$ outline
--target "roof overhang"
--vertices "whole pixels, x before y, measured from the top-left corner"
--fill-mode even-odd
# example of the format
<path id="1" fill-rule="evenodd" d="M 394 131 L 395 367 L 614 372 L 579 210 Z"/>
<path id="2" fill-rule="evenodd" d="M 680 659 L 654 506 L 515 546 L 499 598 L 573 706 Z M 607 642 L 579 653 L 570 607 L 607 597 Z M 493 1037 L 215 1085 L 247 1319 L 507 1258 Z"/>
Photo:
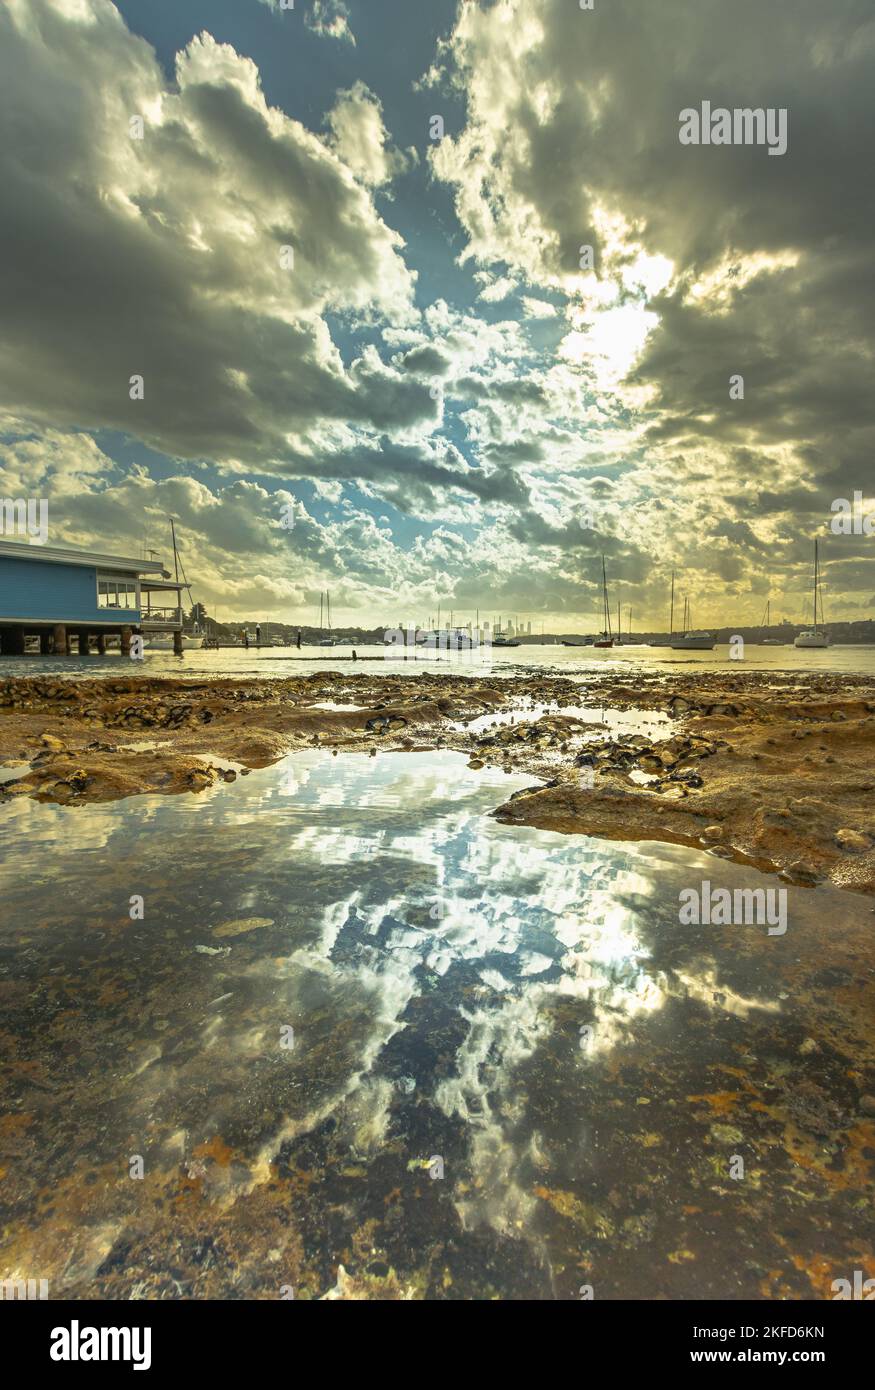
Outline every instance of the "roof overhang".
<path id="1" fill-rule="evenodd" d="M 0 539 L 0 558 L 13 558 L 40 563 L 90 567 L 136 575 L 153 573 L 169 579 L 169 573 L 159 561 L 109 555 L 96 552 L 31 544 Z"/>

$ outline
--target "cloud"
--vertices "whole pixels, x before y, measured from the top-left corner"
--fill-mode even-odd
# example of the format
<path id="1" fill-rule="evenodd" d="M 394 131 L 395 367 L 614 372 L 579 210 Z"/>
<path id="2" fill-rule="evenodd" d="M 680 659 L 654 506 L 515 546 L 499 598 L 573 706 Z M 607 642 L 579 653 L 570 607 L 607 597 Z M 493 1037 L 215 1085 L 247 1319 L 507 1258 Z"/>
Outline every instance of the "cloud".
<path id="1" fill-rule="evenodd" d="M 289 442 L 327 419 L 387 429 L 389 410 L 364 371 L 352 378 L 332 342 L 325 316 L 330 313 L 413 321 L 413 276 L 403 261 L 401 238 L 383 222 L 361 182 L 331 147 L 265 100 L 255 64 L 204 32 L 177 55 L 175 84 L 166 82 L 151 47 L 128 31 L 109 0 L 20 0 L 0 13 L 0 120 L 13 135 L 0 150 L 0 300 L 0 389 L 5 409 L 54 426 L 120 429 L 171 455 L 258 466 L 274 464 L 289 452 Z M 398 378 L 391 393 L 400 424 L 433 415 L 432 401 L 417 383 Z M 131 400 L 129 380 L 144 377 L 144 400 Z M 142 117 L 142 139 L 132 138 L 131 119 Z"/>
<path id="2" fill-rule="evenodd" d="M 875 21 L 856 1 L 615 0 L 595 15 L 562 0 L 464 5 L 424 84 L 453 84 L 467 108 L 458 132 L 430 147 L 431 169 L 450 188 L 466 240 L 459 256 L 488 285 L 514 279 L 540 293 L 551 291 L 568 326 L 557 351 L 599 412 L 618 423 L 625 416 L 632 435 L 613 454 L 627 508 L 634 500 L 651 525 L 655 557 L 701 566 L 706 600 L 725 606 L 722 585 L 703 541 L 714 527 L 734 547 L 739 595 L 745 583 L 775 579 L 794 588 L 803 578 L 802 554 L 833 497 L 872 476 L 875 280 L 870 272 L 875 191 L 869 177 Z M 788 107 L 790 147 L 781 160 L 756 147 L 683 147 L 678 140 L 678 112 L 707 98 L 717 105 Z M 814 509 L 802 516 L 780 505 L 781 489 L 804 477 L 813 485 Z M 506 428 L 494 414 L 473 422 L 480 432 Z M 730 375 L 746 381 L 744 401 L 730 399 Z M 714 566 L 724 577 L 733 567 L 717 547 Z"/>
<path id="3" fill-rule="evenodd" d="M 339 159 L 366 185 L 376 187 L 386 184 L 410 167 L 411 158 L 390 147 L 382 115 L 382 105 L 363 82 L 357 81 L 350 89 L 339 93 L 337 101 L 327 118 L 332 132 L 331 144 Z"/>
<path id="4" fill-rule="evenodd" d="M 331 38 L 348 43 L 354 47 L 356 41 L 349 24 L 349 9 L 343 0 L 298 0 L 298 9 L 305 8 L 304 21 L 307 28 L 320 37 Z M 260 3 L 278 13 L 284 11 L 291 13 L 295 8 L 295 0 L 259 0 Z"/>
<path id="5" fill-rule="evenodd" d="M 305 19 L 306 26 L 320 36 L 343 41 L 355 46 L 356 41 L 349 25 L 349 10 L 342 0 L 311 0 Z"/>
<path id="6" fill-rule="evenodd" d="M 875 351 L 870 241 L 875 199 L 868 172 L 875 24 L 857 0 L 698 1 L 615 0 L 590 14 L 567 0 L 460 5 L 423 84 L 459 102 L 450 135 L 429 147 L 426 170 L 440 184 L 426 196 L 414 152 L 395 149 L 383 113 L 401 110 L 394 58 L 325 99 L 321 135 L 267 102 L 256 61 L 205 33 L 190 39 L 168 79 L 149 44 L 129 31 L 110 0 L 10 0 L 0 11 L 0 119 L 10 136 L 0 149 L 0 405 L 8 414 L 2 474 L 7 493 L 49 488 L 68 539 L 136 544 L 136 509 L 159 526 L 166 510 L 179 510 L 208 590 L 243 613 L 257 582 L 290 611 L 326 585 L 362 613 L 445 599 L 566 615 L 572 628 L 593 617 L 601 549 L 637 614 L 659 620 L 672 566 L 704 625 L 740 612 L 752 594 L 808 591 L 811 536 L 825 523 L 832 498 L 868 488 L 875 431 L 870 390 Z M 786 105 L 790 114 L 790 151 L 777 160 L 761 149 L 685 147 L 677 141 L 678 112 L 707 98 L 724 105 Z M 824 546 L 828 577 L 869 595 L 860 545 Z M 166 454 L 162 480 L 112 457 L 110 429 Z M 314 32 L 353 43 L 345 5 L 297 5 Z M 276 522 L 278 497 L 296 495 L 303 509 L 292 548 Z M 145 377 L 145 399 L 130 400 L 131 375 Z M 730 399 L 729 377 L 744 376 L 744 400 Z"/>

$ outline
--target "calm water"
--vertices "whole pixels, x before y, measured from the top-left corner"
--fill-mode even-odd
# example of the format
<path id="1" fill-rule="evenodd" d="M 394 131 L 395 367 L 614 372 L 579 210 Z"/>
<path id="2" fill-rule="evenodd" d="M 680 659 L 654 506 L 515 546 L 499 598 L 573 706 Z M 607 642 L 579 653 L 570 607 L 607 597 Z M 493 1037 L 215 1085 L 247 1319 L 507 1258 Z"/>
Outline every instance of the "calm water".
<path id="1" fill-rule="evenodd" d="M 875 646 L 836 646 L 823 651 L 746 645 L 744 661 L 730 660 L 728 645 L 719 646 L 712 652 L 687 652 L 643 646 L 602 650 L 531 645 L 513 649 L 491 649 L 489 662 L 468 660 L 464 654 L 411 660 L 385 660 L 385 647 L 356 645 L 357 662 L 351 662 L 352 646 L 335 649 L 307 648 L 224 649 L 219 651 L 189 651 L 179 658 L 168 652 L 149 654 L 142 662 L 132 663 L 140 674 L 218 676 L 283 676 L 335 670 L 344 674 L 351 669 L 367 674 L 412 674 L 440 670 L 477 676 L 492 670 L 499 674 L 527 673 L 534 669 L 572 678 L 608 668 L 684 671 L 703 669 L 847 672 L 875 676 Z M 123 659 L 118 653 L 104 658 L 0 657 L 0 677 L 25 674 L 117 675 Z"/>
<path id="2" fill-rule="evenodd" d="M 75 809 L 18 799 L 0 808 L 0 976 L 5 1066 L 0 1074 L 0 1272 L 49 1278 L 52 1297 L 294 1297 L 578 1298 L 586 1285 L 599 1297 L 824 1297 L 824 1281 L 848 1274 L 872 1245 L 871 1131 L 857 1113 L 859 1078 L 872 1061 L 871 902 L 833 889 L 789 889 L 787 934 L 768 938 L 764 927 L 681 927 L 677 894 L 705 879 L 724 887 L 776 885 L 751 870 L 668 845 L 614 843 L 503 826 L 487 814 L 529 780 L 467 765 L 458 753 L 364 755 L 310 751 L 195 796 L 145 797 Z M 144 918 L 130 918 L 132 894 L 143 898 Z M 740 1156 L 745 1179 L 728 1176 Z"/>

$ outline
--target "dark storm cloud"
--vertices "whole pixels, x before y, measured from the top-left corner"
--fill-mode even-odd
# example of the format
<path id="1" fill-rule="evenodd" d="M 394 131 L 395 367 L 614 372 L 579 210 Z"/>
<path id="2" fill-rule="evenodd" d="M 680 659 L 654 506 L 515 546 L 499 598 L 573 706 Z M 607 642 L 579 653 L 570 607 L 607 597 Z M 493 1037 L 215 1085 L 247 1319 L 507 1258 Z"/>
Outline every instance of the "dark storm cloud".
<path id="1" fill-rule="evenodd" d="M 373 483 L 400 509 L 420 513 L 440 505 L 441 493 L 450 492 L 465 494 L 489 505 L 504 504 L 515 508 L 527 506 L 530 494 L 522 482 L 511 470 L 471 468 L 457 451 L 449 447 L 442 457 L 428 454 L 421 446 L 397 444 L 385 437 L 380 448 L 359 447 L 322 461 L 317 459 L 307 462 L 307 476 L 318 477 L 343 478 Z"/>

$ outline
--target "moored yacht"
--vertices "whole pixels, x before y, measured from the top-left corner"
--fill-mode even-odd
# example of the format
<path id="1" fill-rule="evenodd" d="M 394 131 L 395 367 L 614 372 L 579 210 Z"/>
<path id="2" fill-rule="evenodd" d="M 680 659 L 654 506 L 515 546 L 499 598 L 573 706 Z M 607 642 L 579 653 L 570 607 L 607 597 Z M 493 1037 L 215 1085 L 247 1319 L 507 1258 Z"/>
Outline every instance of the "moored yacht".
<path id="1" fill-rule="evenodd" d="M 707 632 L 694 633 L 690 632 L 672 638 L 670 645 L 673 650 L 714 650 L 716 646 L 716 640 Z"/>
<path id="2" fill-rule="evenodd" d="M 592 644 L 594 648 L 612 648 L 614 644 L 614 638 L 611 628 L 610 610 L 606 578 L 605 558 L 602 554 L 603 588 L 603 629 L 601 634 Z"/>
<path id="3" fill-rule="evenodd" d="M 696 632 L 692 630 L 691 613 L 691 605 L 685 596 L 684 605 L 683 633 L 671 636 L 670 645 L 673 650 L 713 650 L 716 646 L 716 640 L 707 632 Z"/>
<path id="4" fill-rule="evenodd" d="M 830 636 L 822 627 L 818 628 L 819 576 L 818 542 L 815 538 L 814 580 L 813 603 L 813 628 L 802 632 L 796 637 L 794 644 L 795 648 L 814 649 L 824 649 L 830 646 Z M 822 620 L 822 599 L 821 601 L 821 622 Z"/>

